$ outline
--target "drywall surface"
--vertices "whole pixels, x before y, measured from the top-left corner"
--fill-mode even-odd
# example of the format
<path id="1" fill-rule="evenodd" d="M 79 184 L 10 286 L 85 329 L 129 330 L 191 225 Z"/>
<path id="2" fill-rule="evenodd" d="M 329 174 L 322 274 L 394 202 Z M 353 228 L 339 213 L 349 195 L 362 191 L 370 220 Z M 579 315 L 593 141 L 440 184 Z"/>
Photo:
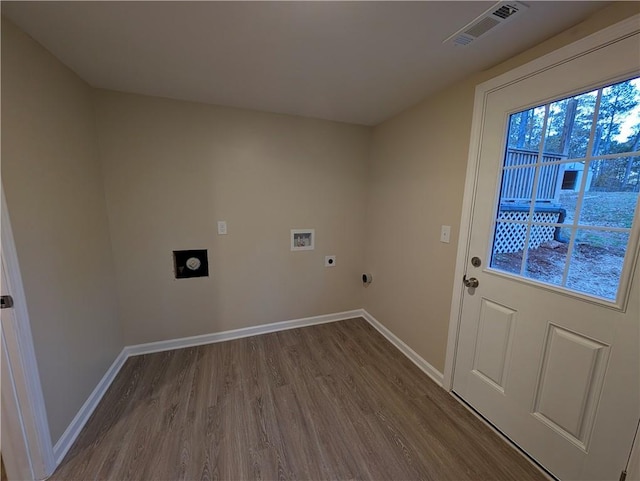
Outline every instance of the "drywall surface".
<path id="1" fill-rule="evenodd" d="M 428 98 L 421 103 L 376 127 L 373 134 L 368 194 L 365 269 L 373 274 L 374 281 L 365 291 L 363 307 L 404 341 L 437 369 L 443 372 L 447 339 L 454 272 L 475 90 L 476 85 L 634 14 L 640 12 L 640 4 L 632 2 L 616 2 L 578 25 L 491 69 L 474 75 Z M 439 243 L 441 225 L 452 225 L 450 244 Z"/>
<path id="2" fill-rule="evenodd" d="M 132 344 L 190 336 L 353 309 L 362 307 L 361 269 L 363 264 L 366 172 L 371 129 L 346 124 L 191 103 L 101 90 L 96 92 L 98 132 L 116 270 L 120 311 L 124 323 L 126 344 Z M 208 249 L 209 277 L 187 279 L 174 279 L 173 250 Z M 292 252 L 290 248 L 290 229 L 315 228 L 315 250 Z M 324 268 L 324 255 L 337 255 L 336 267 Z M 216 222 L 226 220 L 228 235 L 217 235 Z"/>
<path id="3" fill-rule="evenodd" d="M 38 44 L 3 18 L 2 27 L 2 181 L 18 254 L 52 440 L 58 439 L 123 347 L 123 336 L 117 313 L 114 272 L 97 145 L 91 88 Z"/>

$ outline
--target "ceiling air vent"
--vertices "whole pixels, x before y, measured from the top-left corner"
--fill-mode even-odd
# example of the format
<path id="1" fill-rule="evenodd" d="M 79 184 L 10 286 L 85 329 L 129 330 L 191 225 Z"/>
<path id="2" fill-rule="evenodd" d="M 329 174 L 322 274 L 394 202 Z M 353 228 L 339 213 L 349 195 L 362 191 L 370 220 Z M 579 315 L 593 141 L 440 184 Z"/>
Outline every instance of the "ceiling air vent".
<path id="1" fill-rule="evenodd" d="M 458 46 L 464 46 L 469 44 L 497 27 L 506 23 L 526 10 L 528 6 L 520 2 L 499 2 L 478 17 L 449 37 L 442 43 L 452 43 Z"/>

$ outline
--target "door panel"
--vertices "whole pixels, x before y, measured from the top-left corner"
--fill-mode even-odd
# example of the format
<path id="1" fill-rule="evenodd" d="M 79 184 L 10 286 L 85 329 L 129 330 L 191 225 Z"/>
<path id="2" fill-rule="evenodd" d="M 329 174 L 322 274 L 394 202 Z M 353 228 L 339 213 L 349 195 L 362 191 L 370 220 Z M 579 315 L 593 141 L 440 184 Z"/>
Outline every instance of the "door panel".
<path id="1" fill-rule="evenodd" d="M 597 401 L 600 397 L 610 346 L 550 323 L 547 332 L 540 376 L 535 393 L 536 402 L 533 411 L 533 415 L 548 426 L 586 451 L 587 443 L 595 417 Z"/>
<path id="2" fill-rule="evenodd" d="M 504 392 L 504 385 L 509 366 L 510 352 L 513 338 L 513 327 L 516 311 L 483 298 L 480 312 L 479 325 L 473 371 L 476 374 L 501 392 Z"/>
<path id="3" fill-rule="evenodd" d="M 637 276 L 632 275 L 638 264 L 637 247 L 640 215 L 636 209 L 632 229 L 621 233 L 630 239 L 621 270 L 622 283 L 616 300 L 571 291 L 569 287 L 556 287 L 533 275 L 518 277 L 523 270 L 490 268 L 495 234 L 521 222 L 524 230 L 509 230 L 515 237 L 507 242 L 518 256 L 527 256 L 541 244 L 532 244 L 523 252 L 522 236 L 549 236 L 560 221 L 549 222 L 530 216 L 534 210 L 522 213 L 516 209 L 496 221 L 503 180 L 503 160 L 509 146 L 505 138 L 511 114 L 577 94 L 638 75 L 640 68 L 640 37 L 635 34 L 490 92 L 485 103 L 468 257 L 477 256 L 485 260 L 482 267 L 467 266 L 467 276 L 478 278 L 480 285 L 475 289 L 466 289 L 462 299 L 462 313 L 456 354 L 453 390 L 545 467 L 561 479 L 617 479 L 624 468 L 640 413 L 640 365 L 639 342 L 640 320 L 640 285 Z M 546 123 L 538 127 L 540 138 L 528 138 L 533 155 L 539 159 L 539 167 L 528 167 L 527 153 L 511 156 L 510 175 L 522 179 L 521 188 L 510 189 L 509 194 L 518 202 L 542 191 L 541 182 L 550 187 L 549 193 L 562 185 L 562 170 L 570 165 L 559 149 L 550 153 L 544 152 Z M 590 282 L 602 266 L 581 263 L 580 270 L 548 274 L 569 277 L 574 282 Z M 588 162 L 599 162 L 600 146 L 571 147 Z M 569 216 L 569 229 L 581 235 L 580 243 L 589 232 L 577 228 L 579 219 Z M 580 177 L 584 187 L 588 179 L 586 174 Z"/>

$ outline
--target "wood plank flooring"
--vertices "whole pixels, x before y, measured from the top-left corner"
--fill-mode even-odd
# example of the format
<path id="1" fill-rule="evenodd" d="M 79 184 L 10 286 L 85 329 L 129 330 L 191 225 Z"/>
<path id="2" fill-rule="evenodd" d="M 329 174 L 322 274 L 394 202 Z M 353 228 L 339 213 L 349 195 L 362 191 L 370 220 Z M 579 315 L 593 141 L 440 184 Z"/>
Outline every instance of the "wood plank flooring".
<path id="1" fill-rule="evenodd" d="M 388 480 L 541 480 L 546 479 L 520 455 L 433 382 L 364 320 L 360 318 L 208 345 L 129 358 L 51 480 Z"/>

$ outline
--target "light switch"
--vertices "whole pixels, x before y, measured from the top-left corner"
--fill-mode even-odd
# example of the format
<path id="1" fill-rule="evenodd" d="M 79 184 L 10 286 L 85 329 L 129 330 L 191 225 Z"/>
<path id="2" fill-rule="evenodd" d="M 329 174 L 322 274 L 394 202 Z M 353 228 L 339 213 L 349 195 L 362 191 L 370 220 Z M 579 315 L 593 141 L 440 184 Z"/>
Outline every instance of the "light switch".
<path id="1" fill-rule="evenodd" d="M 218 221 L 217 224 L 217 229 L 218 235 L 226 235 L 227 233 L 227 226 L 226 221 Z"/>
<path id="2" fill-rule="evenodd" d="M 445 225 L 441 225 L 441 230 L 440 241 L 444 243 L 448 243 L 450 242 L 450 238 L 451 226 Z"/>

